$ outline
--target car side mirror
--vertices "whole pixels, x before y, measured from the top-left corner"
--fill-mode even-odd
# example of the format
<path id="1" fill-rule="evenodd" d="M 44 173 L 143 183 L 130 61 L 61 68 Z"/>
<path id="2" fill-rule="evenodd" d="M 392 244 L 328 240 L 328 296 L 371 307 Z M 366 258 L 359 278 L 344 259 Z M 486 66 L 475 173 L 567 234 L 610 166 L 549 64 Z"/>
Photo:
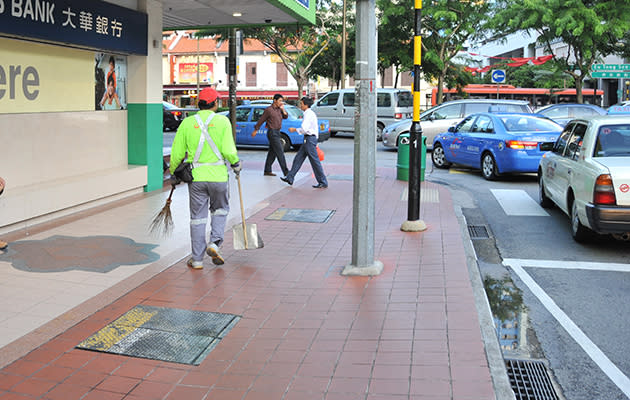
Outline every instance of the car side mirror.
<path id="1" fill-rule="evenodd" d="M 448 128 L 448 132 L 452 132 L 452 133 L 456 132 L 456 126 L 451 126 Z"/>
<path id="2" fill-rule="evenodd" d="M 540 150 L 543 151 L 552 151 L 554 147 L 555 143 L 556 142 L 544 142 L 540 144 Z"/>

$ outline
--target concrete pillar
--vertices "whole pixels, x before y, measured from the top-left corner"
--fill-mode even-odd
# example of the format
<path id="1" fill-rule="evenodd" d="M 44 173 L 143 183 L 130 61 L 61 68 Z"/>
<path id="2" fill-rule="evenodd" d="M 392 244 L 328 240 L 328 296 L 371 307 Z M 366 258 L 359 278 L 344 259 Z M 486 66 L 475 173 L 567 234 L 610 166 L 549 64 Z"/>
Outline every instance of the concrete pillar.
<path id="1" fill-rule="evenodd" d="M 383 267 L 383 263 L 374 259 L 375 182 L 376 156 L 376 77 L 377 55 L 377 36 L 375 10 L 375 0 L 357 0 L 356 5 L 357 36 L 356 51 L 355 109 L 354 166 L 352 258 L 351 263 L 344 268 L 342 275 L 353 275 L 368 276 L 381 274 Z"/>
<path id="2" fill-rule="evenodd" d="M 136 165 L 148 165 L 148 170 L 147 184 L 144 191 L 150 191 L 163 188 L 163 173 L 162 164 L 163 156 L 162 89 L 162 2 L 154 0 L 138 0 L 138 6 L 137 10 L 148 14 L 148 56 L 136 55 L 128 56 L 128 156 L 129 164 Z"/>

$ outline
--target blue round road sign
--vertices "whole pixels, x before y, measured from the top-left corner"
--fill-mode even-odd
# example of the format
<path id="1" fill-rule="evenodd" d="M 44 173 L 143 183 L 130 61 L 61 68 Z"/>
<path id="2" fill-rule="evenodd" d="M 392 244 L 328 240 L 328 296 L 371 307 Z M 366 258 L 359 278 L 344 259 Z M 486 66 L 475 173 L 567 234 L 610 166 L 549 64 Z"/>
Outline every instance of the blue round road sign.
<path id="1" fill-rule="evenodd" d="M 493 84 L 494 83 L 501 83 L 505 82 L 506 78 L 506 75 L 505 70 L 497 69 L 499 70 L 493 70 L 491 75 Z"/>

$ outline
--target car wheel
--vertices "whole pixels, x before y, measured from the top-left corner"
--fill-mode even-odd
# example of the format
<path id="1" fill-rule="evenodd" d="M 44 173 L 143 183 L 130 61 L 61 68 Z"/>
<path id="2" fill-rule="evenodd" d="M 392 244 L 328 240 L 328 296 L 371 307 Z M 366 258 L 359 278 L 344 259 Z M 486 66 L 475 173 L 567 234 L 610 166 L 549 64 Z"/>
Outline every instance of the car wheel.
<path id="1" fill-rule="evenodd" d="M 542 175 L 539 172 L 539 177 L 538 181 L 539 185 L 539 204 L 544 208 L 552 208 L 554 204 L 552 200 L 546 195 L 545 188 L 543 181 Z"/>
<path id="2" fill-rule="evenodd" d="M 377 123 L 376 136 L 377 141 L 383 140 L 382 139 L 382 134 L 384 129 L 384 125 L 380 123 Z"/>
<path id="3" fill-rule="evenodd" d="M 281 132 L 280 138 L 282 145 L 283 150 L 284 152 L 288 152 L 291 148 L 291 143 L 289 138 L 286 134 L 282 133 Z"/>
<path id="4" fill-rule="evenodd" d="M 331 129 L 330 133 L 330 137 L 332 137 L 336 136 L 337 132 L 336 131 L 332 131 Z"/>
<path id="5" fill-rule="evenodd" d="M 586 241 L 591 235 L 590 230 L 581 223 L 579 219 L 576 201 L 572 201 L 571 206 L 571 211 L 570 215 L 571 221 L 571 231 L 573 239 L 577 242 L 581 243 Z"/>
<path id="6" fill-rule="evenodd" d="M 445 153 L 443 148 L 440 143 L 435 143 L 432 153 L 431 157 L 433 165 L 437 168 L 441 169 L 445 169 L 449 168 L 451 164 L 446 160 Z"/>
<path id="7" fill-rule="evenodd" d="M 496 163 L 493 157 L 490 153 L 484 153 L 481 164 L 481 170 L 483 177 L 487 180 L 495 180 L 498 176 L 497 168 Z"/>

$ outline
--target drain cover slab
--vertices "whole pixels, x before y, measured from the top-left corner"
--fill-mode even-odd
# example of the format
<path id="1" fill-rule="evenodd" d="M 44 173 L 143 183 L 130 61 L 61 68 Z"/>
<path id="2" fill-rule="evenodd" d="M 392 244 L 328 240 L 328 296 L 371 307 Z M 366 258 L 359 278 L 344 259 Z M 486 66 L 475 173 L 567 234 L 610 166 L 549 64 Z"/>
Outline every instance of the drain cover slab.
<path id="1" fill-rule="evenodd" d="M 334 210 L 304 209 L 279 208 L 264 219 L 268 220 L 289 221 L 299 222 L 322 223 L 327 222 L 334 213 Z"/>
<path id="2" fill-rule="evenodd" d="M 151 359 L 187 364 L 199 365 L 207 355 L 232 328 L 241 317 L 235 315 L 148 306 L 137 306 L 125 314 L 79 344 L 77 348 Z"/>

